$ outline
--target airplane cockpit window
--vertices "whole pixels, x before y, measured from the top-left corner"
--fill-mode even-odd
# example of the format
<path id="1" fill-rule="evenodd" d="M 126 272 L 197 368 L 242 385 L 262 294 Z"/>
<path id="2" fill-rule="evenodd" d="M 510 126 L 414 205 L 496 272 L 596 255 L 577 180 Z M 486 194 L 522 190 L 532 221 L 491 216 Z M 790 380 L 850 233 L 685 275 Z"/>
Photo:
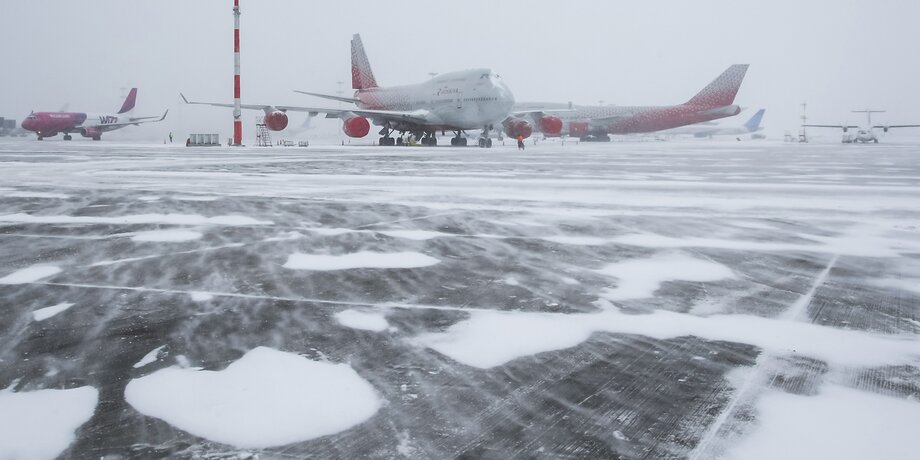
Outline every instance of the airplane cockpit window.
<path id="1" fill-rule="evenodd" d="M 26 119 L 33 120 L 34 120 L 38 118 L 36 115 L 30 115 L 26 117 L 28 118 Z"/>

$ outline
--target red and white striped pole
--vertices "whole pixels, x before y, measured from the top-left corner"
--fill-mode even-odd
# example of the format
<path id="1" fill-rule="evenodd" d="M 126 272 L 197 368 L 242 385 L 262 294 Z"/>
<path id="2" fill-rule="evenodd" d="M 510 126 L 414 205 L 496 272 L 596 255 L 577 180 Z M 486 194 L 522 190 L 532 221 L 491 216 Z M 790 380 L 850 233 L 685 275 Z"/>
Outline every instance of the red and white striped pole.
<path id="1" fill-rule="evenodd" d="M 233 11 L 234 17 L 234 108 L 233 115 L 234 119 L 233 138 L 234 145 L 242 145 L 242 133 L 240 83 L 240 17 L 239 0 L 234 0 L 234 7 Z"/>

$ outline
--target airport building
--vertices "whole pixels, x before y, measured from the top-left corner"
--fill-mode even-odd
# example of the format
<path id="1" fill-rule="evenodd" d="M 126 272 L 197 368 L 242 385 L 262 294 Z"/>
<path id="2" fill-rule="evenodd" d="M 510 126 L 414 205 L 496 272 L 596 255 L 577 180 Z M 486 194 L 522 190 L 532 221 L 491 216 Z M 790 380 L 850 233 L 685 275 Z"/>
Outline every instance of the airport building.
<path id="1" fill-rule="evenodd" d="M 0 136 L 15 135 L 17 130 L 17 124 L 15 119 L 7 119 L 0 116 Z"/>

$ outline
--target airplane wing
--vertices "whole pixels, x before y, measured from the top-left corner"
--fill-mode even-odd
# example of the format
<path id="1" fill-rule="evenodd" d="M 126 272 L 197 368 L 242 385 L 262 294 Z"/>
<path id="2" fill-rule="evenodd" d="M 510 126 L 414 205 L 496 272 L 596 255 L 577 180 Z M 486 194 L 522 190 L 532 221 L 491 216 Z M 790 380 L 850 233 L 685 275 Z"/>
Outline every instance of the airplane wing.
<path id="1" fill-rule="evenodd" d="M 912 124 L 914 125 L 876 125 L 872 127 L 878 129 L 900 128 L 913 128 L 920 127 L 920 125 Z"/>
<path id="2" fill-rule="evenodd" d="M 831 128 L 846 129 L 855 129 L 859 128 L 859 126 L 853 125 L 829 125 L 809 124 L 804 124 L 801 126 L 806 127 Z"/>
<path id="3" fill-rule="evenodd" d="M 348 103 L 356 103 L 360 102 L 358 99 L 349 97 L 335 96 L 318 93 L 302 91 L 298 90 L 294 90 L 294 92 L 332 100 Z"/>
<path id="4" fill-rule="evenodd" d="M 313 107 L 259 104 L 241 104 L 241 108 L 257 110 L 263 110 L 272 108 L 283 111 L 307 112 L 312 116 L 322 113 L 326 113 L 326 118 L 341 118 L 345 115 L 352 114 L 377 120 L 387 121 L 408 122 L 422 124 L 426 124 L 430 122 L 429 117 L 429 112 L 425 110 L 404 111 L 375 110 L 351 108 L 353 109 L 336 109 Z M 189 101 L 181 92 L 180 95 L 185 103 L 190 104 L 206 105 L 233 108 L 234 104 Z"/>
<path id="5" fill-rule="evenodd" d="M 130 118 L 129 121 L 114 123 L 103 123 L 94 126 L 96 126 L 104 131 L 107 131 L 127 126 L 143 124 L 144 123 L 159 122 L 164 120 L 168 113 L 168 108 L 162 116 L 145 117 L 135 118 Z"/>
<path id="6" fill-rule="evenodd" d="M 566 108 L 555 109 L 549 108 L 534 108 L 536 109 L 518 110 L 512 111 L 510 115 L 518 117 L 531 115 L 539 117 L 560 113 L 574 112 L 574 109 Z"/>

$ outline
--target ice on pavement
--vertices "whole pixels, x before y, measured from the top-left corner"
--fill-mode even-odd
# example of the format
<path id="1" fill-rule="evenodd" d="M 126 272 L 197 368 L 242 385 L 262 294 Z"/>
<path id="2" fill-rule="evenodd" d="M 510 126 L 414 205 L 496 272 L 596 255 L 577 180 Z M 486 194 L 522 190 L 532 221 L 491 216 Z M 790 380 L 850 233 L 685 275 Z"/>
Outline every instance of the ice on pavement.
<path id="1" fill-rule="evenodd" d="M 0 284 L 6 284 L 6 285 L 30 283 L 52 276 L 61 272 L 60 268 L 56 266 L 46 265 L 35 265 L 21 269 L 0 278 Z"/>
<path id="2" fill-rule="evenodd" d="M 195 231 L 174 229 L 172 230 L 157 230 L 141 232 L 136 233 L 131 239 L 140 242 L 183 242 L 195 240 L 201 238 L 203 234 Z"/>
<path id="3" fill-rule="evenodd" d="M 341 432 L 365 421 L 374 415 L 382 405 L 373 387 L 348 365 L 313 361 L 297 355 L 259 346 L 220 371 L 213 371 L 170 367 L 133 380 L 125 388 L 125 397 L 128 403 L 143 414 L 161 419 L 178 428 L 210 440 L 243 448 L 262 448 L 293 443 Z"/>
<path id="4" fill-rule="evenodd" d="M 52 317 L 68 309 L 74 305 L 74 303 L 67 302 L 63 302 L 58 304 L 33 311 L 33 319 L 36 321 L 42 321 Z"/>
<path id="5" fill-rule="evenodd" d="M 430 256 L 415 252 L 403 252 L 385 253 L 370 251 L 359 252 L 340 255 L 327 255 L 298 253 L 291 255 L 283 266 L 290 269 L 319 271 L 338 270 L 344 270 L 360 268 L 387 269 L 404 269 L 426 267 L 437 264 L 439 260 Z"/>
<path id="6" fill-rule="evenodd" d="M 388 323 L 383 312 L 365 311 L 351 309 L 339 312 L 335 314 L 336 320 L 341 324 L 348 327 L 356 329 L 360 329 L 378 332 L 385 330 L 389 327 Z"/>
<path id="7" fill-rule="evenodd" d="M 831 384 L 820 387 L 818 394 L 807 396 L 771 391 L 760 397 L 755 409 L 756 420 L 749 433 L 722 458 L 729 460 L 811 460 L 820 458 L 842 460 L 882 459 L 905 460 L 917 458 L 918 451 L 915 441 L 920 421 L 920 402 L 865 392 Z"/>
<path id="8" fill-rule="evenodd" d="M 617 287 L 607 289 L 601 294 L 605 298 L 613 301 L 651 297 L 663 282 L 672 280 L 679 281 L 704 282 L 720 280 L 735 277 L 730 269 L 721 264 L 688 256 L 683 254 L 674 253 L 660 255 L 646 259 L 632 259 L 607 265 L 597 271 L 601 274 L 617 278 Z"/>
<path id="9" fill-rule="evenodd" d="M 134 368 L 139 368 L 156 361 L 159 354 L 165 347 L 165 345 L 156 348 L 147 353 L 142 359 L 133 365 Z"/>
<path id="10" fill-rule="evenodd" d="M 5 459 L 28 460 L 53 459 L 59 456 L 76 438 L 75 431 L 92 417 L 98 400 L 98 391 L 94 388 L 85 386 L 71 389 L 46 389 L 34 391 L 14 392 L 8 389 L 0 391 L 0 458 Z"/>

